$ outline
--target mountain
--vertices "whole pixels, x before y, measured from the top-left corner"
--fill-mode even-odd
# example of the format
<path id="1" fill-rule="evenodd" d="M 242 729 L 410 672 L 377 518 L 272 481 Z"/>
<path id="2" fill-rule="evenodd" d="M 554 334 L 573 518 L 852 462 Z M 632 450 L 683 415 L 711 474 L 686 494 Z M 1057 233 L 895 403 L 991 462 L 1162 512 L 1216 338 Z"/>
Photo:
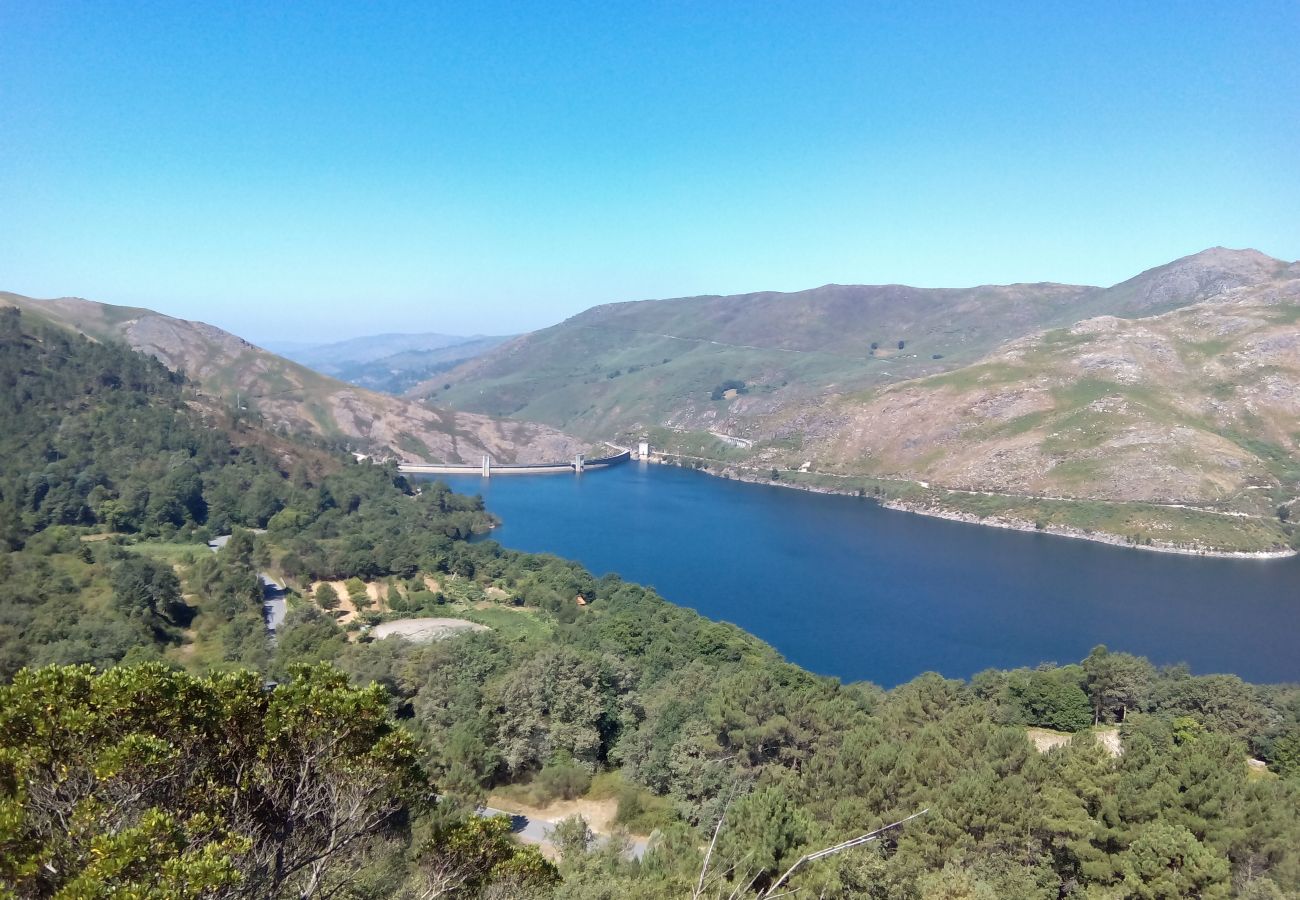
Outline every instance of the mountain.
<path id="1" fill-rule="evenodd" d="M 804 450 L 823 458 L 960 487 L 1132 500 L 1229 500 L 1248 490 L 1265 492 L 1300 477 L 1296 456 L 1300 443 L 1300 266 L 1293 266 L 1278 278 L 1226 289 L 1214 297 L 1155 316 L 1131 319 L 1106 314 L 1013 341 L 971 366 L 887 387 L 864 397 L 834 398 L 817 411 L 823 422 L 839 423 L 806 443 Z"/>
<path id="2" fill-rule="evenodd" d="M 486 336 L 460 337 L 430 333 L 426 334 L 390 334 L 359 338 L 332 344 L 307 346 L 286 351 L 283 355 L 321 373 L 373 390 L 399 395 L 438 374 L 485 353 L 509 339 L 505 337 Z"/>
<path id="3" fill-rule="evenodd" d="M 16 306 L 27 314 L 101 340 L 119 340 L 197 381 L 207 392 L 258 412 L 270 426 L 310 432 L 347 442 L 363 450 L 419 461 L 477 462 L 485 452 L 500 461 L 544 461 L 567 458 L 584 446 L 579 441 L 548 427 L 496 419 L 484 415 L 440 409 L 418 401 L 384 395 L 341 382 L 273 354 L 214 326 L 171 317 L 147 309 L 116 306 L 75 298 L 39 300 L 0 291 L 0 306 Z"/>
<path id="4" fill-rule="evenodd" d="M 744 478 L 760 471 L 804 469 L 831 479 L 860 475 L 882 480 L 873 490 L 907 494 L 914 508 L 996 514 L 1042 522 L 1045 498 L 1153 505 L 1153 510 L 1109 512 L 1097 530 L 1134 539 L 1253 550 L 1278 547 L 1288 540 L 1275 511 L 1300 493 L 1300 296 L 1299 268 L 1254 251 L 1215 248 L 1157 267 L 1110 288 L 1033 283 L 961 290 L 832 285 L 808 291 L 626 303 L 596 307 L 551 328 L 518 338 L 440 378 L 451 388 L 428 384 L 422 393 L 459 408 L 534 419 L 593 438 L 647 436 L 659 449 Z M 1075 504 L 1057 525 L 1092 529 L 1094 516 Z M 1008 495 L 1002 505 L 955 492 Z M 1171 512 L 1186 506 L 1204 507 L 1208 513 Z M 1172 519 L 1201 516 L 1185 527 Z"/>
<path id="5" fill-rule="evenodd" d="M 286 357 L 321 372 L 335 376 L 337 367 L 349 364 L 374 362 L 404 352 L 438 350 L 481 339 L 483 336 L 464 337 L 430 332 L 426 333 L 389 333 L 358 337 L 336 342 L 285 348 L 281 353 Z"/>
<path id="6" fill-rule="evenodd" d="M 719 429 L 762 438 L 761 419 L 786 409 L 820 401 L 827 393 L 863 390 L 972 363 L 1006 342 L 1045 329 L 1067 326 L 1097 315 L 1136 317 L 1167 311 L 1270 275 L 1282 264 L 1256 252 L 1214 249 L 1147 272 L 1111 288 L 1046 283 L 931 290 L 898 285 L 830 285 L 790 294 L 773 292 L 619 303 L 596 307 L 555 326 L 516 339 L 410 392 L 462 409 L 539 421 L 594 438 L 660 426 L 699 433 Z M 720 404 L 715 387 L 740 381 L 737 399 Z"/>

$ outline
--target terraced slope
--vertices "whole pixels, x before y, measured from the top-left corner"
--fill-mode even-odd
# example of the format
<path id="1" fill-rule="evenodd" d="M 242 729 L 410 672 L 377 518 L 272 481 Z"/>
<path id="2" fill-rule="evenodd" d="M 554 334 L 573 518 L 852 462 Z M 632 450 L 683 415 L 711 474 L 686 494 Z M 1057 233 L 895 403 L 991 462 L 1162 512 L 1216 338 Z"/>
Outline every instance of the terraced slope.
<path id="1" fill-rule="evenodd" d="M 182 370 L 209 393 L 258 412 L 269 426 L 308 431 L 347 441 L 359 449 L 395 455 L 413 461 L 477 462 L 485 451 L 501 462 L 563 460 L 584 447 L 582 443 L 552 428 L 433 407 L 425 403 L 373 392 L 329 378 L 260 348 L 211 325 L 169 317 L 146 309 L 114 306 L 76 298 L 41 300 L 0 292 L 0 304 L 15 306 L 30 314 L 101 340 L 118 340 L 155 357 L 174 370 Z"/>

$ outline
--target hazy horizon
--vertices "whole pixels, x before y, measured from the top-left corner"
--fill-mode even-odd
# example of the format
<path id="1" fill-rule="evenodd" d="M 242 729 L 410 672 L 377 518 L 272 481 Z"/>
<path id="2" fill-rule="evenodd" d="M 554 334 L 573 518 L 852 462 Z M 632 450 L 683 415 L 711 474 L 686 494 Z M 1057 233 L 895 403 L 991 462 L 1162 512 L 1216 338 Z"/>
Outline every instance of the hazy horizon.
<path id="1" fill-rule="evenodd" d="M 0 4 L 0 122 L 6 141 L 0 172 L 0 288 L 38 297 L 73 295 L 210 322 L 253 340 L 321 342 L 390 331 L 496 334 L 543 328 L 600 302 L 809 288 L 828 283 L 903 283 L 933 288 L 1044 280 L 1107 285 L 1208 246 L 1251 247 L 1285 260 L 1300 257 L 1300 186 L 1293 155 L 1300 138 L 1300 6 L 1262 1 L 1229 8 L 1137 8 L 1114 2 L 1075 11 L 1026 4 L 891 8 L 858 4 L 715 6 L 411 9 L 344 5 L 270 9 L 254 4 L 180 9 Z"/>

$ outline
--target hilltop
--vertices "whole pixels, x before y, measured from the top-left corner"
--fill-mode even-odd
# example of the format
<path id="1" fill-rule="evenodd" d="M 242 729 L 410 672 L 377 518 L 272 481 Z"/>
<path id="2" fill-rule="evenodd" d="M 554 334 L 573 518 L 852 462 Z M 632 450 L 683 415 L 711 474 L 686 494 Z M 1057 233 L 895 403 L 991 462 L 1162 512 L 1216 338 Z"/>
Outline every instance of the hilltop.
<path id="1" fill-rule="evenodd" d="M 357 448 L 416 461 L 477 462 L 484 452 L 501 461 L 543 461 L 571 456 L 583 444 L 551 428 L 433 407 L 420 401 L 394 397 L 347 384 L 276 355 L 211 325 L 167 316 L 148 309 L 117 306 L 76 298 L 40 300 L 0 291 L 0 306 L 15 306 L 28 315 L 99 340 L 120 341 L 163 362 L 170 370 L 183 372 L 209 393 L 260 414 L 268 425 L 290 431 L 302 431 L 345 442 Z"/>
<path id="2" fill-rule="evenodd" d="M 668 455 L 744 478 L 805 469 L 784 480 L 826 488 L 868 491 L 912 508 L 1108 534 L 1144 544 L 1238 550 L 1278 549 L 1289 541 L 1278 507 L 1290 508 L 1300 484 L 1296 398 L 1300 396 L 1300 268 L 1255 251 L 1214 248 L 1156 267 L 1109 288 L 1046 283 L 954 289 L 830 285 L 808 291 L 634 302 L 597 307 L 548 329 L 518 338 L 444 376 L 448 387 L 425 392 L 459 408 L 536 419 L 589 437 L 645 435 Z M 1069 502 L 1147 505 L 1098 511 Z M 1047 510 L 1048 497 L 1068 504 Z"/>

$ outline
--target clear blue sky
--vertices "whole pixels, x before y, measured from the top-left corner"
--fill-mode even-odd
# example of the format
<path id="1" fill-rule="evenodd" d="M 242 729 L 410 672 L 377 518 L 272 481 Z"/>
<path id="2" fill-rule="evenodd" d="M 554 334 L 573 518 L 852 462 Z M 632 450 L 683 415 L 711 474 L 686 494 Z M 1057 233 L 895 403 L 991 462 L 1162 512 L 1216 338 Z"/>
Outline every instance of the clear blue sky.
<path id="1" fill-rule="evenodd" d="M 500 333 L 544 326 L 601 301 L 897 281 L 931 287 L 1043 279 L 1108 284 L 1208 245 L 1249 246 L 1293 260 L 1300 250 L 1300 3 L 781 3 L 266 3 L 0 1 L 0 288 L 38 296 L 76 295 L 207 320 L 257 340 L 321 339 L 396 329 Z"/>

